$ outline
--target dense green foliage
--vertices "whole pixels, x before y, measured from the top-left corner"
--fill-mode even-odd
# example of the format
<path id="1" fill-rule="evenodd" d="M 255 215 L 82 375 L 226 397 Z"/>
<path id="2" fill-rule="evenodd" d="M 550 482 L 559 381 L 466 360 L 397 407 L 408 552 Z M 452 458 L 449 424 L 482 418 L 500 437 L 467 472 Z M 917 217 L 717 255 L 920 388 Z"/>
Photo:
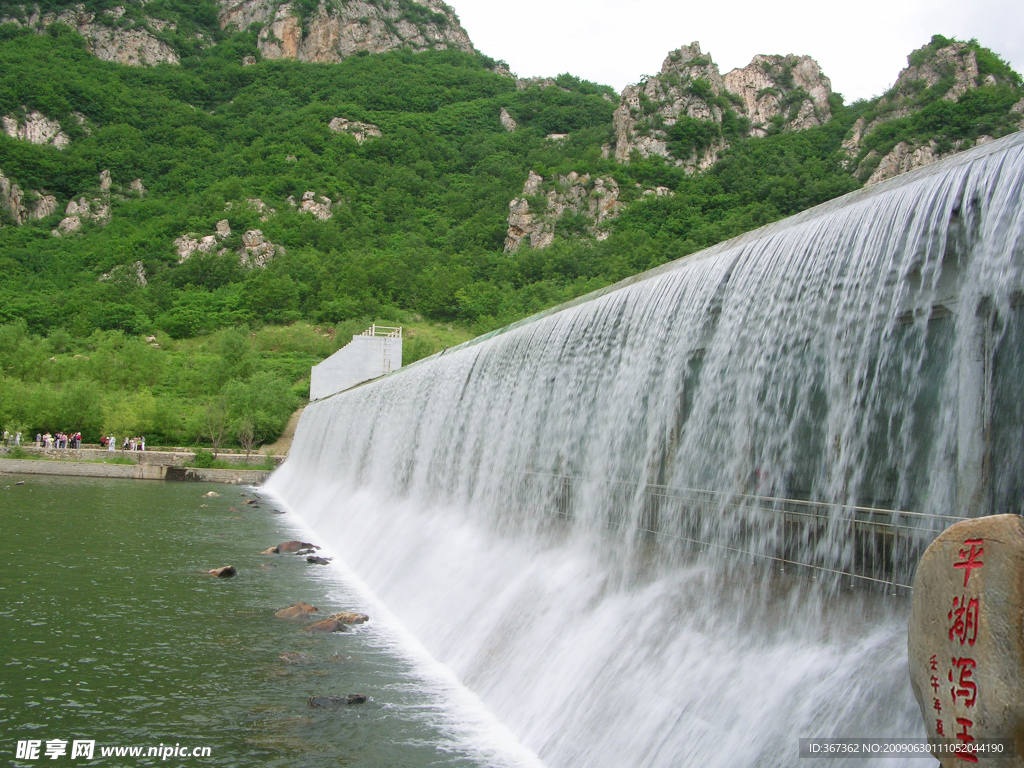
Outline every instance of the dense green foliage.
<path id="1" fill-rule="evenodd" d="M 177 31 L 164 39 L 181 51 L 182 65 L 133 68 L 97 61 L 74 30 L 54 24 L 44 34 L 0 25 L 0 115 L 22 116 L 34 109 L 59 122 L 72 141 L 63 151 L 0 136 L 0 171 L 23 189 L 56 195 L 61 205 L 54 215 L 18 227 L 0 211 L 0 421 L 27 429 L 80 429 L 92 439 L 104 431 L 145 433 L 153 442 L 217 442 L 210 424 L 221 423 L 226 440 L 239 440 L 244 428 L 263 440 L 274 437 L 302 398 L 307 368 L 369 322 L 420 323 L 422 334 L 407 341 L 406 361 L 737 235 L 860 187 L 841 145 L 856 117 L 881 114 L 879 103 L 833 104 L 834 118 L 821 128 L 745 140 L 748 125 L 725 99 L 723 126 L 682 119 L 668 129 L 670 145 L 684 155 L 725 138 L 732 144 L 708 173 L 692 176 L 656 158 L 624 166 L 602 157 L 616 103 L 612 89 L 561 75 L 553 87 L 516 88 L 486 57 L 453 51 L 355 56 L 335 65 L 266 60 L 243 67 L 243 56 L 258 56 L 255 33 L 225 33 L 217 27 L 215 3 L 152 0 L 145 9 L 176 20 Z M 628 207 L 602 243 L 587 235 L 585 219 L 564 217 L 551 248 L 503 254 L 509 204 L 531 169 L 546 177 L 573 172 L 615 176 Z M 1003 72 L 999 84 L 973 90 L 957 102 L 941 100 L 929 88 L 915 95 L 917 111 L 870 134 L 864 148 L 883 153 L 900 140 L 935 138 L 942 146 L 1011 130 L 1010 105 L 1020 98 L 1019 82 Z M 96 195 L 100 170 L 111 173 L 113 218 L 105 227 L 87 221 L 79 233 L 51 237 L 68 199 Z M 259 270 L 239 263 L 243 232 L 255 229 L 287 251 Z M 199 252 L 180 265 L 173 241 L 186 233 L 209 236 L 224 218 L 233 232 L 210 253 Z M 335 116 L 378 125 L 383 136 L 362 143 L 327 128 Z M 333 217 L 321 222 L 288 203 L 309 191 L 332 200 Z M 325 336 L 300 323 L 289 331 L 271 327 L 300 321 L 339 328 Z M 1006 64 L 979 46 L 979 65 L 995 70 Z M 675 195 L 641 199 L 641 189 L 666 185 Z M 265 219 L 246 201 L 258 197 L 277 212 Z M 511 134 L 498 121 L 504 107 L 521 126 Z M 274 332 L 290 338 L 273 351 L 260 346 Z M 148 284 L 138 286 L 128 265 L 143 263 Z M 126 191 L 136 177 L 149 189 L 145 198 Z M 114 0 L 87 0 L 92 12 L 110 8 Z M 141 18 L 142 2 L 126 4 L 128 18 Z M 202 48 L 190 34 L 198 29 L 214 44 Z M 569 133 L 563 142 L 544 139 L 550 133 Z M 159 349 L 142 339 L 155 333 Z M 462 331 L 437 331 L 452 322 Z"/>

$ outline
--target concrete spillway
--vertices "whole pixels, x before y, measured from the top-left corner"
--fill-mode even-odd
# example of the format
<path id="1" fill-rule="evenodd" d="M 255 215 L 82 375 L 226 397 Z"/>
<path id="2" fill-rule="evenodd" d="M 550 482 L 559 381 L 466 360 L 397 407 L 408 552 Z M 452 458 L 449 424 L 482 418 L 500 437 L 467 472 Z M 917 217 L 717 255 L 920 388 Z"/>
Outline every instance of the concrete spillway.
<path id="1" fill-rule="evenodd" d="M 307 407 L 289 460 L 269 486 L 331 544 L 408 629 L 549 766 L 759 766 L 795 764 L 799 736 L 912 736 L 924 733 L 906 676 L 904 604 L 881 593 L 908 582 L 916 551 L 954 518 L 1022 509 L 1024 359 L 1021 293 L 1024 283 L 1024 134 L 1018 134 L 779 222 Z"/>

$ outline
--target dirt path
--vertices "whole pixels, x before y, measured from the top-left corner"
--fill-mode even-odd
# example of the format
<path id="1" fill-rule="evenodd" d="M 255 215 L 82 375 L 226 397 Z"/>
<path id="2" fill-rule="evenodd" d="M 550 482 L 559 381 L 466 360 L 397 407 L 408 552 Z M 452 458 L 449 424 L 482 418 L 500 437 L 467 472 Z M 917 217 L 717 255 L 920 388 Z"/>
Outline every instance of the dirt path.
<path id="1" fill-rule="evenodd" d="M 289 419 L 285 428 L 281 435 L 276 442 L 262 446 L 257 453 L 261 454 L 271 454 L 279 456 L 283 456 L 288 454 L 300 418 L 305 406 L 304 406 L 293 413 Z"/>

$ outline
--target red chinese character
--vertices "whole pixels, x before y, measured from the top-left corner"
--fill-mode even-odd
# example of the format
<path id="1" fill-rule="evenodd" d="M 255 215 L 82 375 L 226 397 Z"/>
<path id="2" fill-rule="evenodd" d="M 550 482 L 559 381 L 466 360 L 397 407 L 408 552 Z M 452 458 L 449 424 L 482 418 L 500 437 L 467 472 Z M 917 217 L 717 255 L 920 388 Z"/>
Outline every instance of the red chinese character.
<path id="1" fill-rule="evenodd" d="M 938 664 L 937 655 L 933 654 L 930 658 L 929 662 L 931 671 L 938 671 Z"/>
<path id="2" fill-rule="evenodd" d="M 933 701 L 933 707 L 937 712 L 941 713 L 942 709 L 940 700 L 938 698 L 934 698 Z"/>
<path id="3" fill-rule="evenodd" d="M 965 744 L 969 744 L 975 741 L 974 737 L 969 734 L 967 729 L 974 725 L 971 720 L 964 718 L 956 718 L 957 724 L 963 726 L 963 731 L 955 733 L 957 739 Z M 971 763 L 977 763 L 978 759 L 976 753 L 969 751 L 957 752 L 958 759 Z"/>
<path id="4" fill-rule="evenodd" d="M 983 539 L 968 539 L 963 542 L 964 546 L 969 546 L 969 550 L 965 549 L 960 549 L 959 556 L 965 560 L 954 563 L 954 568 L 964 568 L 964 586 L 966 589 L 969 578 L 972 569 L 983 567 L 984 563 L 977 559 L 984 553 L 985 549 L 979 546 L 983 543 Z"/>
<path id="5" fill-rule="evenodd" d="M 932 675 L 930 679 L 931 686 L 936 693 L 940 686 L 940 681 L 936 676 Z"/>
<path id="6" fill-rule="evenodd" d="M 957 695 L 965 698 L 964 705 L 968 707 L 973 707 L 975 703 L 977 694 L 977 685 L 971 680 L 973 668 L 977 665 L 973 659 L 953 657 L 952 664 L 954 668 L 960 667 L 959 679 L 954 681 L 954 672 L 951 668 L 949 675 L 949 681 L 954 684 L 950 691 L 955 707 Z"/>
<path id="7" fill-rule="evenodd" d="M 937 718 L 936 723 L 936 735 L 940 736 L 944 736 L 943 720 Z"/>
<path id="8" fill-rule="evenodd" d="M 960 598 L 954 597 L 952 610 L 948 613 L 948 618 L 952 622 L 949 632 L 949 640 L 958 639 L 961 645 L 967 644 L 973 646 L 976 642 L 978 627 L 979 598 L 973 598 L 968 600 L 965 596 Z"/>

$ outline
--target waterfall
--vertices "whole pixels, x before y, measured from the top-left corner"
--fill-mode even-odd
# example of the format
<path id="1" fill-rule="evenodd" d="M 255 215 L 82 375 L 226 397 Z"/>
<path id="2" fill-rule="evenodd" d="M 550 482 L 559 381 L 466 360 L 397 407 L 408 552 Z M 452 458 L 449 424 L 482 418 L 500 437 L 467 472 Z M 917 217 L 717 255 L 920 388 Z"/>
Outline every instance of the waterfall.
<path id="1" fill-rule="evenodd" d="M 334 549 L 412 633 L 549 766 L 758 766 L 794 764 L 801 736 L 923 736 L 906 669 L 905 590 L 922 547 L 955 518 L 1022 510 L 1024 326 L 1020 321 L 1024 275 L 1024 134 L 1016 134 L 778 222 L 439 354 L 383 378 L 311 404 L 303 415 L 289 459 L 268 485 Z"/>

